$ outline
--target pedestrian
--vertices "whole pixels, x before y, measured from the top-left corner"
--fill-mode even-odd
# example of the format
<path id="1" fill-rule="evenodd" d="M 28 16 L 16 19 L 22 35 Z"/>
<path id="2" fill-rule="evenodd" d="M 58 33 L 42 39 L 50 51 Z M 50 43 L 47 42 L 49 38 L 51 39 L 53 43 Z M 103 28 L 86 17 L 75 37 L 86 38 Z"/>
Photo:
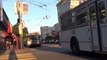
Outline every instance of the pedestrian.
<path id="1" fill-rule="evenodd" d="M 13 35 L 14 41 L 15 50 L 16 49 L 18 49 L 18 40 L 19 40 L 17 35 Z"/>
<path id="2" fill-rule="evenodd" d="M 16 49 L 16 40 L 14 36 L 13 44 L 14 42 L 14 46 Z"/>
<path id="3" fill-rule="evenodd" d="M 17 45 L 19 45 L 18 40 L 19 42 L 19 37 L 20 36 L 16 35 L 16 48 L 17 50 L 19 46 Z"/>
<path id="4" fill-rule="evenodd" d="M 10 49 L 9 41 L 6 39 L 6 49 Z"/>
<path id="5" fill-rule="evenodd" d="M 6 41 L 7 49 L 12 49 L 13 47 L 13 38 L 11 33 L 9 33 L 7 37 L 6 35 Z"/>
<path id="6" fill-rule="evenodd" d="M 12 47 L 12 42 L 13 44 L 12 39 L 10 36 L 7 36 L 6 39 L 6 45 L 7 49 L 13 48 Z"/>

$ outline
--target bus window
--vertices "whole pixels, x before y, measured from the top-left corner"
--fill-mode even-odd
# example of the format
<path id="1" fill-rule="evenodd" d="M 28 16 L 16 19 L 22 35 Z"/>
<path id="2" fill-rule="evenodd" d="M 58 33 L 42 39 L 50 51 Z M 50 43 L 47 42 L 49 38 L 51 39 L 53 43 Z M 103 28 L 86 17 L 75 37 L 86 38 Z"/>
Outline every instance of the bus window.
<path id="1" fill-rule="evenodd" d="M 75 23 L 72 18 L 73 18 L 72 13 L 68 13 L 67 23 L 68 25 L 68 29 L 69 29 L 73 27 L 74 27 L 74 23 Z"/>
<path id="2" fill-rule="evenodd" d="M 67 29 L 67 24 L 66 17 L 62 17 L 64 18 L 61 18 L 61 29 L 62 31 L 66 29 Z"/>
<path id="3" fill-rule="evenodd" d="M 71 20 L 72 22 L 71 17 L 69 13 L 67 13 L 60 18 L 61 24 L 61 29 L 62 31 L 70 28 Z"/>
<path id="4" fill-rule="evenodd" d="M 91 25 L 96 25 L 96 15 L 95 6 L 94 5 L 90 7 L 89 10 L 90 17 Z"/>
<path id="5" fill-rule="evenodd" d="M 104 23 L 106 21 L 105 17 L 106 17 L 105 9 L 105 5 L 104 2 L 101 2 L 97 5 L 99 6 L 98 10 L 99 8 L 98 12 L 99 11 L 100 23 Z"/>
<path id="6" fill-rule="evenodd" d="M 62 31 L 63 29 L 63 22 L 62 18 L 60 18 L 61 28 Z"/>
<path id="7" fill-rule="evenodd" d="M 82 13 L 76 16 L 76 24 L 79 25 L 86 25 L 87 23 L 87 15 L 85 11 L 84 13 Z"/>
<path id="8" fill-rule="evenodd" d="M 72 18 L 72 16 L 73 18 L 72 13 L 68 12 L 64 15 L 64 18 L 63 15 L 61 19 L 60 17 L 61 27 L 62 32 L 64 30 L 65 30 L 69 29 L 73 27 L 74 27 L 75 23 Z"/>

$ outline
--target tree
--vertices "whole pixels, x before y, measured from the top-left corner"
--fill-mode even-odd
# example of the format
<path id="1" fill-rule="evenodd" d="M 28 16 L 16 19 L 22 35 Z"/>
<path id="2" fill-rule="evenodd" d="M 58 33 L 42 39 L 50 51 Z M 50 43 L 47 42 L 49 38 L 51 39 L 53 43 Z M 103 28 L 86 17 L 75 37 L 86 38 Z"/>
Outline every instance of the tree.
<path id="1" fill-rule="evenodd" d="M 12 28 L 13 34 L 18 35 L 19 33 L 18 24 L 15 24 Z M 26 26 L 23 30 L 23 39 L 27 39 L 26 38 L 28 34 L 28 30 Z"/>
<path id="2" fill-rule="evenodd" d="M 23 30 L 23 39 L 26 40 L 27 40 L 28 36 L 28 30 L 26 26 Z"/>
<path id="3" fill-rule="evenodd" d="M 13 34 L 17 35 L 19 33 L 18 24 L 15 24 L 12 28 Z"/>
<path id="4" fill-rule="evenodd" d="M 26 26 L 23 30 L 23 37 L 26 37 L 28 34 L 28 30 Z"/>

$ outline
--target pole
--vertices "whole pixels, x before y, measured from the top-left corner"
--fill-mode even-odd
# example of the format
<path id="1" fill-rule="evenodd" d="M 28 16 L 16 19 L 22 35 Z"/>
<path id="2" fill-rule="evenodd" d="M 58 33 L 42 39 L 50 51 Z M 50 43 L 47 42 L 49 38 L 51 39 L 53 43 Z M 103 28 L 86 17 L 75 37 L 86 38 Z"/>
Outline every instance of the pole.
<path id="1" fill-rule="evenodd" d="M 24 48 L 23 47 L 23 43 L 22 36 L 23 33 L 22 28 L 22 0 L 17 0 L 17 9 L 19 22 L 19 27 L 18 25 L 19 31 L 19 37 L 20 45 L 20 49 Z"/>
<path id="2" fill-rule="evenodd" d="M 99 0 L 95 0 L 96 13 L 97 25 L 98 36 L 99 44 L 99 48 L 101 52 L 102 50 L 102 42 L 101 39 L 102 41 L 101 35 L 100 22 L 99 17 L 98 6 L 97 1 Z"/>

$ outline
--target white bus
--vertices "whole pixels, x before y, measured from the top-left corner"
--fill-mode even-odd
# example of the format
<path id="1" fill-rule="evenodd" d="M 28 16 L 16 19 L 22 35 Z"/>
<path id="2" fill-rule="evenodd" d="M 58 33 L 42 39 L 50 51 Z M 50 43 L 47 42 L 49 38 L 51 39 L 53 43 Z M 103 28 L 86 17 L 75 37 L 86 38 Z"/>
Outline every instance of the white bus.
<path id="1" fill-rule="evenodd" d="M 89 0 L 81 4 L 75 8 L 70 10 L 63 14 L 58 17 L 59 18 L 59 22 L 61 29 L 60 33 L 59 31 L 59 36 L 60 42 L 62 47 L 66 48 L 71 49 L 73 53 L 79 53 L 81 51 L 87 51 L 100 53 L 107 52 L 107 0 Z"/>

